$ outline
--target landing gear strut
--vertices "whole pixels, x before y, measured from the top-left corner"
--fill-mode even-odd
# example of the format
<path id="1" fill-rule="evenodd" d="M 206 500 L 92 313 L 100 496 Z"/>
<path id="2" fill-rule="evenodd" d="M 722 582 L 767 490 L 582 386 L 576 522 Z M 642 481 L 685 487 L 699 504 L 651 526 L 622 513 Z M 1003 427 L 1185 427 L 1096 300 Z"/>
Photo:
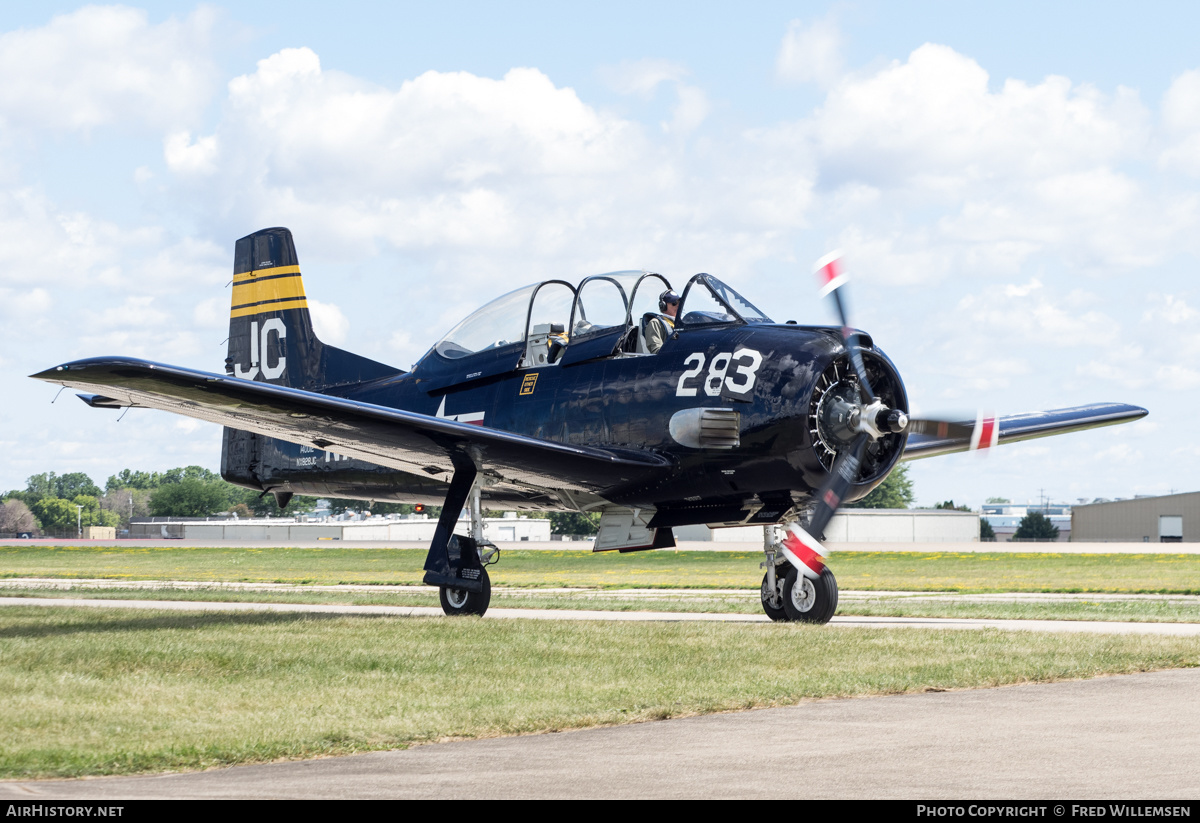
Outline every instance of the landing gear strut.
<path id="1" fill-rule="evenodd" d="M 477 472 L 473 464 L 466 463 L 456 468 L 425 564 L 424 583 L 439 586 L 439 600 L 445 614 L 452 616 L 470 614 L 482 616 L 490 604 L 490 579 L 485 567 L 498 559 L 499 549 L 485 539 L 480 497 L 480 486 L 476 481 Z M 462 509 L 469 497 L 470 538 L 452 534 Z"/>
<path id="2" fill-rule="evenodd" d="M 783 587 L 788 564 L 781 552 L 776 525 L 764 525 L 764 552 L 767 559 L 760 565 L 766 569 L 760 592 L 761 602 L 764 611 L 772 621 L 783 621 L 788 619 L 783 606 Z"/>
<path id="3" fill-rule="evenodd" d="M 805 622 L 819 624 L 828 623 L 836 611 L 838 600 L 837 580 L 828 568 L 824 568 L 816 580 L 803 575 L 789 562 L 784 554 L 776 526 L 770 525 L 764 527 L 764 552 L 767 558 L 761 565 L 766 568 L 760 594 L 763 610 L 772 621 Z"/>

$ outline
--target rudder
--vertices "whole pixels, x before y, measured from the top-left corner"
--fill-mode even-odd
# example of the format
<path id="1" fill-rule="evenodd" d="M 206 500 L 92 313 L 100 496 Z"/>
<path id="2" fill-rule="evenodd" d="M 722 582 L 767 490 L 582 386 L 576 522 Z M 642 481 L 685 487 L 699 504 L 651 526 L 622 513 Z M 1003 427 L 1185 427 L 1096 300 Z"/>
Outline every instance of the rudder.
<path id="1" fill-rule="evenodd" d="M 401 370 L 322 343 L 314 332 L 291 231 L 285 228 L 268 228 L 238 240 L 235 247 L 234 273 L 226 372 L 232 376 L 314 391 L 400 374 Z"/>
<path id="2" fill-rule="evenodd" d="M 235 247 L 233 291 L 225 372 L 231 376 L 317 392 L 400 374 L 401 370 L 323 343 L 313 328 L 292 235 L 288 228 L 276 227 L 261 230 L 238 240 Z M 260 435 L 226 428 L 223 437 L 222 474 L 226 480 L 250 488 L 268 490 L 290 497 L 290 493 L 276 489 L 270 479 L 276 470 L 291 462 L 284 455 L 290 446 Z"/>

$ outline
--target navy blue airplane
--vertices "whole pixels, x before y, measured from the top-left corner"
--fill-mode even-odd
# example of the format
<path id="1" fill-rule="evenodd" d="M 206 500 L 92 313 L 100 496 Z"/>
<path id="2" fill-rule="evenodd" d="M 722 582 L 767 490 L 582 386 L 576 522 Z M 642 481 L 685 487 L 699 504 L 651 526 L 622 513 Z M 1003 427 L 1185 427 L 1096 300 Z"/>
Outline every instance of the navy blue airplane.
<path id="1" fill-rule="evenodd" d="M 675 546 L 672 528 L 691 524 L 764 526 L 762 606 L 771 619 L 825 623 L 837 609 L 837 581 L 821 560 L 823 531 L 841 503 L 860 499 L 885 479 L 898 462 L 1130 421 L 1148 413 L 1138 406 L 1108 403 L 1005 417 L 959 421 L 909 418 L 906 391 L 895 366 L 867 335 L 846 323 L 838 260 L 822 260 L 817 271 L 842 316 L 842 327 L 777 323 L 723 282 L 708 274 L 695 274 L 676 295 L 666 277 L 634 270 L 587 277 L 577 285 L 553 279 L 515 290 L 483 306 L 452 329 L 408 372 L 323 343 L 314 335 L 291 232 L 271 227 L 236 243 L 229 346 L 223 375 L 122 357 L 101 357 L 65 363 L 32 377 L 84 391 L 83 400 L 96 408 L 148 407 L 224 425 L 222 477 L 235 484 L 274 495 L 282 507 L 295 494 L 443 505 L 425 566 L 425 583 L 438 586 L 446 614 L 484 614 L 490 599 L 489 565 L 499 554 L 483 535 L 481 509 L 598 512 L 601 516 L 594 550 L 634 551 Z M 463 507 L 470 513 L 470 536 L 452 534 Z"/>

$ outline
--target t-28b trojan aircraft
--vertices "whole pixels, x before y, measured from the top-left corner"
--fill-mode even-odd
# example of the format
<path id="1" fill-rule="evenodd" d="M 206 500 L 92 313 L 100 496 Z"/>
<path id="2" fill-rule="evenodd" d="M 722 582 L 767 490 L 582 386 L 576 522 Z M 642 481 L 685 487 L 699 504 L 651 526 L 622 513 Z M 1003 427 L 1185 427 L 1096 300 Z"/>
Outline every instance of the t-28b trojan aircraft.
<path id="1" fill-rule="evenodd" d="M 551 279 L 513 291 L 478 309 L 447 333 L 409 372 L 322 343 L 313 332 L 291 232 L 272 227 L 236 242 L 228 355 L 223 375 L 122 357 L 90 358 L 53 367 L 33 377 L 84 391 L 83 400 L 96 408 L 143 407 L 160 409 L 224 425 L 222 476 L 232 483 L 275 495 L 282 507 L 294 493 L 443 505 L 424 569 L 426 583 L 438 586 L 446 614 L 484 614 L 490 599 L 489 565 L 499 554 L 483 535 L 481 509 L 599 512 L 595 551 L 633 551 L 675 546 L 672 527 L 694 524 L 764 526 L 763 609 L 773 619 L 827 623 L 837 606 L 837 580 L 821 561 L 823 531 L 840 504 L 859 499 L 884 480 L 898 462 L 1129 421 L 1145 416 L 1146 409 L 1124 404 L 1099 404 L 1015 416 L 961 421 L 909 418 L 906 392 L 897 370 L 868 334 L 849 328 L 839 290 L 844 280 L 836 257 L 820 261 L 817 275 L 843 317 L 840 328 L 775 322 L 725 283 L 708 274 L 695 274 L 676 292 L 664 276 L 638 270 L 595 275 L 577 283 Z M 452 534 L 464 506 L 470 514 L 470 536 Z"/>

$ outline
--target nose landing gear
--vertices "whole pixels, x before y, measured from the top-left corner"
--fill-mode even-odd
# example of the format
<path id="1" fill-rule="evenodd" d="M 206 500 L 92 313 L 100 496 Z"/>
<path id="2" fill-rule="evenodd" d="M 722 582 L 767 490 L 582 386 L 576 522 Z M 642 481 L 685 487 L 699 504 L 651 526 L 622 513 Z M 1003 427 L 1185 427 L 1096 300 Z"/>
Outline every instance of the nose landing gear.
<path id="1" fill-rule="evenodd" d="M 823 624 L 828 623 L 836 611 L 838 600 L 838 589 L 835 575 L 826 566 L 815 579 L 803 574 L 787 559 L 775 525 L 764 526 L 764 551 L 766 558 L 762 565 L 766 570 L 760 592 L 761 603 L 764 611 L 771 620 Z"/>

